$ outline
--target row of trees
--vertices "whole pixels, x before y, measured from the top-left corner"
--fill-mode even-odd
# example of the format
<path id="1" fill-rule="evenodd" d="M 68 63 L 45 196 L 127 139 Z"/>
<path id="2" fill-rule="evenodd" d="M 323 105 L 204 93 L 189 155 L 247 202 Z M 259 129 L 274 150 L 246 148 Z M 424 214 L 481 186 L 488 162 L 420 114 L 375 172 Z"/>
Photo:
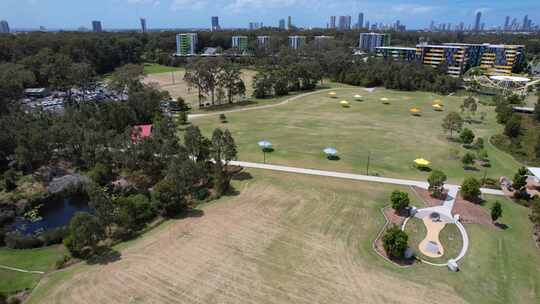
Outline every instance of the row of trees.
<path id="1" fill-rule="evenodd" d="M 225 100 L 229 103 L 233 103 L 235 97 L 244 97 L 246 90 L 245 84 L 242 78 L 242 74 L 240 65 L 225 60 L 221 58 L 207 58 L 205 59 L 199 59 L 187 65 L 184 79 L 190 87 L 198 90 L 198 95 L 199 107 L 202 107 L 203 100 L 210 94 L 211 105 L 222 104 Z"/>

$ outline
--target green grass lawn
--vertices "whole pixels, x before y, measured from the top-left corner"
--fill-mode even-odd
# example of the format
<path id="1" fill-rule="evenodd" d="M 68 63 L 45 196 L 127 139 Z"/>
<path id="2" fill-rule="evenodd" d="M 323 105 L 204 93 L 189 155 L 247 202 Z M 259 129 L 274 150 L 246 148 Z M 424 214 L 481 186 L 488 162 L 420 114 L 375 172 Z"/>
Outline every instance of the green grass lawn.
<path id="1" fill-rule="evenodd" d="M 164 73 L 176 71 L 183 70 L 183 68 L 166 66 L 158 64 L 149 63 L 145 63 L 144 66 L 144 72 L 146 75 Z"/>
<path id="2" fill-rule="evenodd" d="M 423 255 L 420 250 L 419 247 L 420 242 L 426 237 L 426 228 L 422 220 L 415 218 L 411 218 L 406 225 L 405 230 L 409 236 L 409 245 L 414 251 L 416 256 L 427 261 L 435 263 L 446 263 L 451 258 L 457 257 L 462 248 L 462 237 L 456 225 L 452 224 L 448 224 L 444 227 L 439 236 L 439 239 L 444 249 L 444 256 L 437 258 L 433 258 Z"/>
<path id="3" fill-rule="evenodd" d="M 41 271 L 47 272 L 53 269 L 56 261 L 62 258 L 67 252 L 62 244 L 43 248 L 24 250 L 14 250 L 4 248 L 0 249 L 0 265 L 28 270 Z M 39 274 L 32 274 L 0 269 L 0 292 L 9 294 L 29 288 L 32 289 L 43 276 Z"/>
<path id="4" fill-rule="evenodd" d="M 459 144 L 448 140 L 441 127 L 442 118 L 450 111 L 458 111 L 464 97 L 451 97 L 422 92 L 402 92 L 378 88 L 373 94 L 360 89 L 337 89 L 338 99 L 328 98 L 327 93 L 321 93 L 302 98 L 286 105 L 268 109 L 227 114 L 228 124 L 221 124 L 217 116 L 198 118 L 192 122 L 200 127 L 208 137 L 215 127 L 228 128 L 233 134 L 238 146 L 239 160 L 258 162 L 263 162 L 263 156 L 256 142 L 265 139 L 273 143 L 275 151 L 267 156 L 267 162 L 275 164 L 366 174 L 368 154 L 370 158 L 370 174 L 378 174 L 382 176 L 425 180 L 429 173 L 419 171 L 413 165 L 413 160 L 420 157 L 426 158 L 432 162 L 432 168 L 441 169 L 448 175 L 449 181 L 457 183 L 467 176 L 483 177 L 486 169 L 480 167 L 475 171 L 465 171 L 459 159 L 454 159 L 451 149 L 458 149 L 460 157 L 467 151 Z M 501 127 L 496 123 L 493 108 L 480 106 L 478 111 L 487 113 L 485 122 L 465 125 L 473 130 L 476 135 L 484 138 L 485 145 L 491 161 L 491 168 L 487 168 L 487 177 L 498 178 L 502 175 L 512 176 L 520 164 L 510 156 L 496 149 L 488 143 L 488 137 L 501 131 Z M 334 147 L 339 151 L 340 161 L 327 161 L 321 151 L 328 146 Z M 445 107 L 443 112 L 432 111 L 432 102 L 437 99 L 442 100 Z M 418 117 L 411 115 L 408 110 L 413 107 L 422 109 L 422 115 Z M 339 105 L 340 100 L 349 100 L 351 108 L 344 108 Z M 352 96 L 356 94 L 364 96 L 364 102 L 353 101 Z M 390 105 L 383 105 L 380 100 L 383 96 L 390 99 Z"/>

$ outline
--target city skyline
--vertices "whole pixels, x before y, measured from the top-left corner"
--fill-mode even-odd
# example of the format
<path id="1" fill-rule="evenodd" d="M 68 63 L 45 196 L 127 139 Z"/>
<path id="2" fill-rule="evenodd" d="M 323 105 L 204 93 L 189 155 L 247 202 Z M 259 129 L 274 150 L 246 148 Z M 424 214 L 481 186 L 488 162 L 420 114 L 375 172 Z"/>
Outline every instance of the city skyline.
<path id="1" fill-rule="evenodd" d="M 535 1 L 527 0 L 521 1 L 518 9 L 514 4 L 496 0 L 486 1 L 417 1 L 413 3 L 400 1 L 385 1 L 381 3 L 345 0 L 338 3 L 326 0 L 218 0 L 214 1 L 200 0 L 97 0 L 93 2 L 60 0 L 45 5 L 39 0 L 5 0 L 0 3 L 1 19 L 8 21 L 12 29 L 37 28 L 44 26 L 51 29 L 75 29 L 81 26 L 85 26 L 92 20 L 100 20 L 108 26 L 103 28 L 124 29 L 140 28 L 139 19 L 143 13 L 148 20 L 152 20 L 152 28 L 210 28 L 209 19 L 213 16 L 220 16 L 221 28 L 243 28 L 253 20 L 257 20 L 269 26 L 278 26 L 278 20 L 291 15 L 297 27 L 325 27 L 331 15 L 355 15 L 364 12 L 364 22 L 391 24 L 398 20 L 410 29 L 419 29 L 428 28 L 431 20 L 457 25 L 461 22 L 474 25 L 475 14 L 481 11 L 486 30 L 492 27 L 504 27 L 505 19 L 508 15 L 517 17 L 520 22 L 525 16 L 535 24 L 540 23 L 539 5 Z M 67 10 L 71 14 L 62 14 Z"/>

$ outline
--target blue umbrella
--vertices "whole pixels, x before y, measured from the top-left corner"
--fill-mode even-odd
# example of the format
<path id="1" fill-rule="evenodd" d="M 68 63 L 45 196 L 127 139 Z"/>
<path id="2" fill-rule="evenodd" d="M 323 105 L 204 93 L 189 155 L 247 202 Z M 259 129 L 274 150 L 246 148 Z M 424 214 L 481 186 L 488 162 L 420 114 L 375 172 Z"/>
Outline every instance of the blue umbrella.
<path id="1" fill-rule="evenodd" d="M 329 156 L 335 156 L 337 154 L 337 150 L 334 148 L 328 147 L 323 150 L 323 152 Z"/>
<path id="2" fill-rule="evenodd" d="M 270 141 L 262 140 L 264 141 L 259 141 L 258 144 L 262 149 L 267 149 L 272 147 L 272 143 L 268 142 Z"/>

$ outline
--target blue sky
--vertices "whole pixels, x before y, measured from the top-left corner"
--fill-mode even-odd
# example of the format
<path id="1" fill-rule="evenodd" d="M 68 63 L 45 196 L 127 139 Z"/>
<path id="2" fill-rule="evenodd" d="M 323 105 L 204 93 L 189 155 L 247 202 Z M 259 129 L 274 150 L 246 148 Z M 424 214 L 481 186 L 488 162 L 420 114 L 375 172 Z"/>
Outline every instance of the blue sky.
<path id="1" fill-rule="evenodd" d="M 467 24 L 473 23 L 475 11 L 483 11 L 483 20 L 487 26 L 501 25 L 506 15 L 515 16 L 520 23 L 526 13 L 536 23 L 540 23 L 540 0 L 492 0 L 488 1 L 480 0 L 429 1 L 423 0 L 413 1 L 385 0 L 373 1 L 351 0 L 0 0 L 0 19 L 8 20 L 12 28 L 34 28 L 42 25 L 48 28 L 76 28 L 80 26 L 90 27 L 91 20 L 101 20 L 104 28 L 138 28 L 138 18 L 142 16 L 147 18 L 148 27 L 209 27 L 210 16 L 219 15 L 221 27 L 246 27 L 249 21 L 264 22 L 265 25 L 277 25 L 279 19 L 291 15 L 296 26 L 326 26 L 330 15 L 351 15 L 356 16 L 358 12 L 364 12 L 366 21 L 390 23 L 398 19 L 410 28 L 423 28 L 428 26 L 431 20 L 455 24 L 463 21 Z"/>

